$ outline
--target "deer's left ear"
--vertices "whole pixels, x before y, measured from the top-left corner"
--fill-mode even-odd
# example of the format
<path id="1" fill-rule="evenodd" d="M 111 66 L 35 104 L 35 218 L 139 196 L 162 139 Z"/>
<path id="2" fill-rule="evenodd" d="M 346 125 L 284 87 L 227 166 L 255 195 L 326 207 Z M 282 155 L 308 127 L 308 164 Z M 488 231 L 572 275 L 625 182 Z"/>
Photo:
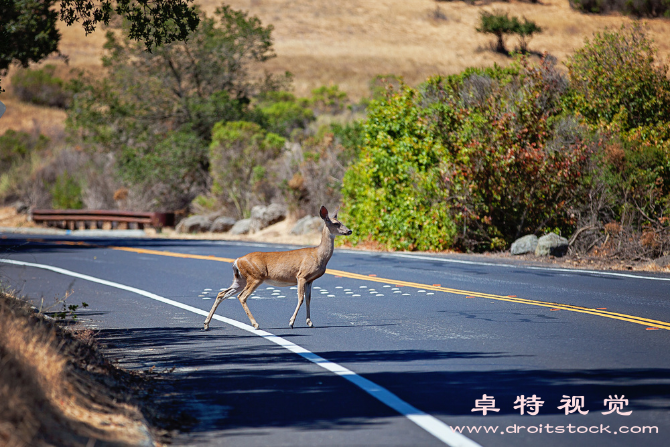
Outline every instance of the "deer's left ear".
<path id="1" fill-rule="evenodd" d="M 328 218 L 328 212 L 325 206 L 322 206 L 320 209 L 320 216 L 323 220 L 327 220 Z"/>

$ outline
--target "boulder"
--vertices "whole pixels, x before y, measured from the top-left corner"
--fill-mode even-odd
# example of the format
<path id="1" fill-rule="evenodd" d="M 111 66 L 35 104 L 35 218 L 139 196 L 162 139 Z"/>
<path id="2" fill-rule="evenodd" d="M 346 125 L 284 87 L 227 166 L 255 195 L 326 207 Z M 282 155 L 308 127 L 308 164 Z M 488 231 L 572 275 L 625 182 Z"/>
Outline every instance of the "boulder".
<path id="1" fill-rule="evenodd" d="M 13 204 L 17 214 L 25 214 L 29 212 L 29 206 L 23 202 L 19 201 L 18 201 Z"/>
<path id="2" fill-rule="evenodd" d="M 250 232 L 256 232 L 261 230 L 286 218 L 287 210 L 285 206 L 278 204 L 272 204 L 266 207 L 264 206 L 256 206 L 251 209 L 251 225 Z"/>
<path id="3" fill-rule="evenodd" d="M 199 215 L 195 215 L 184 219 L 177 224 L 176 231 L 179 233 L 185 233 L 204 232 L 209 231 L 210 227 L 212 223 L 212 219 L 208 216 Z"/>
<path id="4" fill-rule="evenodd" d="M 554 233 L 549 233 L 539 238 L 535 252 L 536 256 L 544 256 L 551 255 L 559 257 L 563 256 L 567 253 L 568 247 L 568 240 Z"/>
<path id="5" fill-rule="evenodd" d="M 237 235 L 241 235 L 248 234 L 250 231 L 252 219 L 244 219 L 236 221 L 230 231 L 230 234 Z"/>
<path id="6" fill-rule="evenodd" d="M 215 219 L 212 223 L 210 229 L 211 232 L 224 232 L 228 231 L 235 225 L 236 221 L 234 218 L 224 216 L 220 216 Z"/>
<path id="7" fill-rule="evenodd" d="M 531 252 L 535 252 L 536 248 L 538 244 L 538 237 L 532 234 L 521 237 L 512 243 L 510 251 L 512 255 L 519 255 Z"/>
<path id="8" fill-rule="evenodd" d="M 315 216 L 305 216 L 296 222 L 293 228 L 290 232 L 290 234 L 295 235 L 304 235 L 321 231 L 324 224 L 323 220 L 319 217 Z"/>

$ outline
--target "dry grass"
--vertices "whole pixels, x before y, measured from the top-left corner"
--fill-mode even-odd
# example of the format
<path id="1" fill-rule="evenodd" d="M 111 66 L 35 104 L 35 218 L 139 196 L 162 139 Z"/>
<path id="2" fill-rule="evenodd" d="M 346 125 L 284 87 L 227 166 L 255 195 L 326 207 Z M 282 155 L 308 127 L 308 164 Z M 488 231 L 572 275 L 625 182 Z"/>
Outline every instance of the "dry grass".
<path id="1" fill-rule="evenodd" d="M 21 214 L 17 213 L 14 207 L 9 206 L 7 207 L 0 207 L 0 227 L 25 228 L 42 228 L 33 222 L 28 220 L 28 214 Z"/>
<path id="2" fill-rule="evenodd" d="M 435 74 L 454 74 L 470 66 L 486 66 L 509 63 L 509 58 L 488 50 L 491 37 L 477 33 L 475 29 L 482 10 L 500 9 L 516 16 L 524 16 L 540 25 L 545 31 L 530 41 L 530 49 L 539 52 L 545 51 L 563 61 L 593 33 L 606 27 L 617 27 L 631 19 L 616 15 L 604 16 L 581 14 L 571 9 L 567 0 L 545 0 L 537 4 L 522 2 L 494 2 L 480 7 L 462 2 L 439 2 L 439 8 L 445 19 L 436 19 L 434 13 L 437 3 L 433 0 L 396 0 L 323 2 L 312 0 L 230 0 L 225 2 L 235 8 L 245 10 L 260 17 L 263 23 L 274 25 L 275 50 L 278 56 L 263 66 L 273 72 L 291 71 L 295 76 L 295 93 L 302 96 L 308 95 L 311 89 L 324 84 L 336 83 L 354 99 L 369 95 L 368 83 L 374 75 L 391 73 L 403 76 L 409 84 L 416 84 Z M 57 75 L 67 78 L 70 68 L 84 69 L 101 74 L 101 57 L 105 31 L 99 30 L 87 37 L 78 26 L 68 27 L 62 25 L 61 51 L 69 57 L 69 66 L 55 57 L 43 62 L 57 64 Z M 21 104 L 6 94 L 1 99 L 9 106 L 6 114 L 0 121 L 0 133 L 9 128 L 27 130 L 39 125 L 42 130 L 62 131 L 65 112 Z M 660 56 L 667 59 L 670 55 L 670 19 L 654 19 L 647 22 L 651 34 L 659 48 Z M 218 0 L 195 0 L 210 15 L 222 2 Z M 5 78 L 2 85 L 11 90 L 11 81 Z M 508 47 L 513 48 L 516 44 L 514 38 L 509 38 Z"/>
<path id="3" fill-rule="evenodd" d="M 11 447 L 37 447 L 54 445 L 69 446 L 132 446 L 153 445 L 146 422 L 138 408 L 127 401 L 127 397 L 118 391 L 121 387 L 115 368 L 88 345 L 65 333 L 49 321 L 36 316 L 25 303 L 5 293 L 0 293 L 0 445 Z"/>

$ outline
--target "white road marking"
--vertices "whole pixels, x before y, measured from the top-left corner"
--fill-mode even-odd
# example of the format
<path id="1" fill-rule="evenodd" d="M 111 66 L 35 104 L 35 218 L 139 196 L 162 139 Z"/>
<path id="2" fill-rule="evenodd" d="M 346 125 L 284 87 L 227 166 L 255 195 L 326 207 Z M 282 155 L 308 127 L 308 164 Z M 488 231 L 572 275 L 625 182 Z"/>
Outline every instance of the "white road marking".
<path id="1" fill-rule="evenodd" d="M 213 318 L 240 329 L 261 337 L 286 349 L 347 380 L 378 400 L 396 411 L 450 447 L 481 447 L 479 444 L 460 434 L 453 431 L 449 426 L 438 419 L 414 407 L 379 385 L 338 364 L 327 360 L 287 340 L 265 331 L 255 329 L 247 324 L 214 314 Z M 0 259 L 2 263 L 38 268 L 131 292 L 190 312 L 207 317 L 208 312 L 155 294 L 141 289 L 87 275 L 53 266 L 5 259 Z"/>

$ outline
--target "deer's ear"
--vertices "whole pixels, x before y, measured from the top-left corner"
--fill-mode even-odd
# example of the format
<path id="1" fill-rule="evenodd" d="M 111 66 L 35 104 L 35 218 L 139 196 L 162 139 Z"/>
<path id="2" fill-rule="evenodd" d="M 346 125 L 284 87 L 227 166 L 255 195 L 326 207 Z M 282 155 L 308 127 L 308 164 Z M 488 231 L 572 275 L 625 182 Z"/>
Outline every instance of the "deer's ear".
<path id="1" fill-rule="evenodd" d="M 339 208 L 335 213 L 333 217 L 336 219 L 338 218 L 338 214 Z"/>
<path id="2" fill-rule="evenodd" d="M 323 220 L 327 220 L 328 218 L 328 211 L 325 206 L 322 206 L 320 209 L 320 216 Z"/>

